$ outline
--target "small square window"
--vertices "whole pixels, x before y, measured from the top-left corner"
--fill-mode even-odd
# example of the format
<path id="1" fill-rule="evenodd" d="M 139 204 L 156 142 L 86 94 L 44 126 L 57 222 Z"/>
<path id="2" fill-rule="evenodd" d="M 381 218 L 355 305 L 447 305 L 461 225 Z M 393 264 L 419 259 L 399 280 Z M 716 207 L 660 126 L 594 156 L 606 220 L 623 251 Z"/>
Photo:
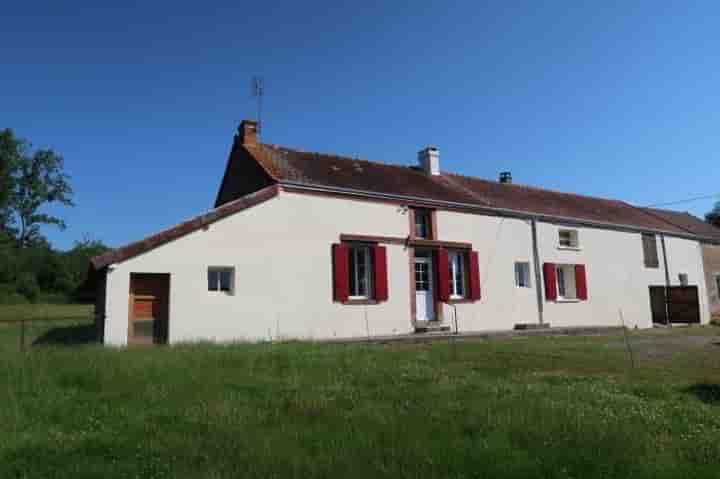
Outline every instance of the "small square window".
<path id="1" fill-rule="evenodd" d="M 681 286 L 688 286 L 689 283 L 688 276 L 686 273 L 681 273 L 677 276 L 679 277 L 679 281 Z"/>
<path id="2" fill-rule="evenodd" d="M 559 231 L 559 247 L 564 248 L 579 248 L 578 232 L 577 230 L 561 229 Z"/>
<path id="3" fill-rule="evenodd" d="M 230 267 L 209 267 L 207 276 L 208 280 L 208 291 L 213 292 L 223 292 L 228 294 L 232 294 L 234 289 L 234 268 Z"/>
<path id="4" fill-rule="evenodd" d="M 515 282 L 517 287 L 527 288 L 531 288 L 530 269 L 529 262 L 515 262 Z"/>

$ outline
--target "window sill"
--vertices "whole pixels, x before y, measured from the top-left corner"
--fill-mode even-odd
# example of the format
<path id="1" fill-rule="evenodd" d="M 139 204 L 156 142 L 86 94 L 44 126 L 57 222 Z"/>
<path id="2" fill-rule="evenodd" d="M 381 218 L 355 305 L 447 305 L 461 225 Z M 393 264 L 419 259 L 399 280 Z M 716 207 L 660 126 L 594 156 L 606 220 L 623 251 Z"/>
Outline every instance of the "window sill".
<path id="1" fill-rule="evenodd" d="M 459 298 L 450 298 L 445 302 L 448 304 L 453 304 L 472 303 L 476 301 L 468 298 L 461 297 L 457 297 Z"/>
<path id="2" fill-rule="evenodd" d="M 352 298 L 342 302 L 342 304 L 347 305 L 371 305 L 378 304 L 377 300 L 372 299 L 366 299 L 368 298 L 363 299 L 361 298 L 353 299 Z"/>
<path id="3" fill-rule="evenodd" d="M 574 298 L 559 298 L 554 301 L 557 303 L 577 303 L 582 302 L 582 300 Z"/>
<path id="4" fill-rule="evenodd" d="M 580 247 L 570 246 L 558 246 L 557 248 L 558 250 L 575 251 L 581 251 L 581 249 Z"/>

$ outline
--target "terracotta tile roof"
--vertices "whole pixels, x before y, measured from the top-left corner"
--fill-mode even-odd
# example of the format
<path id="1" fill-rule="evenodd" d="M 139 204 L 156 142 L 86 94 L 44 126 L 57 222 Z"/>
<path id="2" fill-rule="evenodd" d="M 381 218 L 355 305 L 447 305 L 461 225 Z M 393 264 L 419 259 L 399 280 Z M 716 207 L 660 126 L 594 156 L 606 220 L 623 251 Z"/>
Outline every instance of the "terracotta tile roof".
<path id="1" fill-rule="evenodd" d="M 397 195 L 511 210 L 521 213 L 530 213 L 559 218 L 564 218 L 669 232 L 687 236 L 690 232 L 659 217 L 651 215 L 622 201 L 612 200 L 559 192 L 514 184 L 506 184 L 444 172 L 436 176 L 429 176 L 416 167 L 386 164 L 346 157 L 300 151 L 272 145 L 259 144 L 248 149 L 254 157 L 276 181 Z"/>
<path id="2" fill-rule="evenodd" d="M 643 229 L 659 230 L 683 234 L 687 232 L 661 219 L 646 214 L 637 208 L 622 201 L 592 197 L 576 194 L 559 192 L 516 184 L 506 184 L 475 178 L 451 174 L 444 175 L 449 182 L 456 183 L 473 192 L 480 198 L 494 207 L 514 210 L 559 218 L 568 218 L 586 221 L 636 227 Z"/>
<path id="3" fill-rule="evenodd" d="M 643 211 L 653 216 L 661 219 L 692 234 L 705 238 L 720 242 L 720 229 L 687 212 L 681 212 L 668 210 L 649 208 L 642 208 Z"/>
<path id="4" fill-rule="evenodd" d="M 318 153 L 300 151 L 272 145 L 259 145 L 248 149 L 271 176 L 277 180 L 324 186 L 414 197 L 452 202 L 477 202 L 461 191 L 448 185 L 439 178 L 429 176 L 415 168 Z"/>

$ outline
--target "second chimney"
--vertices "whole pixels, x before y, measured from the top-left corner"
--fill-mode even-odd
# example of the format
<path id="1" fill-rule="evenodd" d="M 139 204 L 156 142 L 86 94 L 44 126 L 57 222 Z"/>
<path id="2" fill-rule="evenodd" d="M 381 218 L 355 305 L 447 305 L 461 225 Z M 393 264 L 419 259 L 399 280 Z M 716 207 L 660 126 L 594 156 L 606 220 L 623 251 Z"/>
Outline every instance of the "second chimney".
<path id="1" fill-rule="evenodd" d="M 426 174 L 431 175 L 440 175 L 439 156 L 439 150 L 434 147 L 428 147 L 418 152 L 418 161 L 419 165 Z"/>
<path id="2" fill-rule="evenodd" d="M 243 120 L 240 125 L 238 129 L 238 136 L 241 141 L 243 145 L 257 145 L 257 122 L 249 120 Z"/>
<path id="3" fill-rule="evenodd" d="M 511 172 L 507 171 L 505 171 L 500 173 L 499 178 L 499 182 L 505 184 L 512 184 L 512 176 Z"/>

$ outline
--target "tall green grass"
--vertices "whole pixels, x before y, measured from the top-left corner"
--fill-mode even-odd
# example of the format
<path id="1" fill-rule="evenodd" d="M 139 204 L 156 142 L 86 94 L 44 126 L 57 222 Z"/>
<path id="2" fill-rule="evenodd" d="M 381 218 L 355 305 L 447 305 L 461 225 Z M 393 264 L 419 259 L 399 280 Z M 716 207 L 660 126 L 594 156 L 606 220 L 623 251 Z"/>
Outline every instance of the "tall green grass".
<path id="1" fill-rule="evenodd" d="M 700 369 L 690 352 L 669 361 L 639 361 L 639 367 L 630 372 L 624 350 L 607 346 L 608 338 L 535 338 L 497 342 L 436 343 L 429 345 L 320 345 L 299 343 L 214 346 L 205 344 L 149 349 L 115 350 L 92 346 L 76 348 L 35 348 L 28 354 L 0 354 L 0 477 L 198 477 L 202 478 L 243 477 L 563 477 L 718 477 L 720 473 L 720 398 L 713 399 L 720 379 L 716 362 L 706 362 Z"/>

